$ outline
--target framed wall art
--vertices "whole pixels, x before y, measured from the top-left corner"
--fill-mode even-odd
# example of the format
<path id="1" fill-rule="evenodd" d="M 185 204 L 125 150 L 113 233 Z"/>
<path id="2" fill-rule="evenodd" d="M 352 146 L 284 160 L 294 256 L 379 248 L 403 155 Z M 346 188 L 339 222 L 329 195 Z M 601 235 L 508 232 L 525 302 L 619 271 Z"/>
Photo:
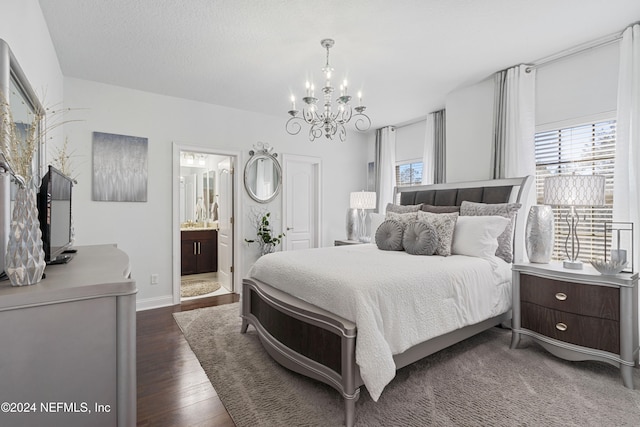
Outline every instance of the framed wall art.
<path id="1" fill-rule="evenodd" d="M 148 138 L 97 132 L 93 132 L 93 162 L 92 185 L 92 201 L 147 202 L 148 156 Z"/>

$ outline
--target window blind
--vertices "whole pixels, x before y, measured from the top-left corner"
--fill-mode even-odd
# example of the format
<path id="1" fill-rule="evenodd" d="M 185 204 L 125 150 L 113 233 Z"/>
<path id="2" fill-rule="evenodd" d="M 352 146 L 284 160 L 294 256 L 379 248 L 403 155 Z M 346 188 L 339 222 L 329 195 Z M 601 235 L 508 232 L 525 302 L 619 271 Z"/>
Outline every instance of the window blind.
<path id="1" fill-rule="evenodd" d="M 603 258 L 605 249 L 604 230 L 605 222 L 612 221 L 613 201 L 613 179 L 615 159 L 616 120 L 609 120 L 554 130 L 538 132 L 535 136 L 536 178 L 535 183 L 537 202 L 542 205 L 545 177 L 558 174 L 596 174 L 605 176 L 605 205 L 601 207 L 577 208 L 580 219 L 577 230 L 580 243 L 579 259 L 586 262 L 594 258 Z M 565 259 L 565 242 L 568 236 L 569 228 L 565 218 L 569 211 L 569 207 L 554 207 L 555 227 L 555 235 L 553 259 L 560 260 Z"/>

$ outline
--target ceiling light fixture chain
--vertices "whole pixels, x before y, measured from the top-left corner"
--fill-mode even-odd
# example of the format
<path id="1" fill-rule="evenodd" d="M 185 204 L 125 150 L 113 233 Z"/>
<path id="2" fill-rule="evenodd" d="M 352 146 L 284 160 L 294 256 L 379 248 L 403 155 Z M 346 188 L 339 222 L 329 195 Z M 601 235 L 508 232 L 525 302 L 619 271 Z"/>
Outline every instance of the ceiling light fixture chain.
<path id="1" fill-rule="evenodd" d="M 321 46 L 326 49 L 326 63 L 322 70 L 324 74 L 325 85 L 322 89 L 324 105 L 320 112 L 317 106 L 318 98 L 315 97 L 315 87 L 313 83 L 306 81 L 306 95 L 302 99 L 303 103 L 302 114 L 298 115 L 300 111 L 296 109 L 296 97 L 291 94 L 291 108 L 288 112 L 291 117 L 286 124 L 286 129 L 289 134 L 296 135 L 301 131 L 303 121 L 310 125 L 309 134 L 309 140 L 312 141 L 324 135 L 327 139 L 333 140 L 336 134 L 341 142 L 346 141 L 346 132 L 345 125 L 354 117 L 354 125 L 358 131 L 367 131 L 371 125 L 371 119 L 363 112 L 367 109 L 362 104 L 362 93 L 358 92 L 359 106 L 353 107 L 349 104 L 352 98 L 348 93 L 348 85 L 346 79 L 340 87 L 340 96 L 336 98 L 337 106 L 335 113 L 333 109 L 333 94 L 335 90 L 331 83 L 333 69 L 330 64 L 330 50 L 335 44 L 334 39 L 322 39 Z"/>

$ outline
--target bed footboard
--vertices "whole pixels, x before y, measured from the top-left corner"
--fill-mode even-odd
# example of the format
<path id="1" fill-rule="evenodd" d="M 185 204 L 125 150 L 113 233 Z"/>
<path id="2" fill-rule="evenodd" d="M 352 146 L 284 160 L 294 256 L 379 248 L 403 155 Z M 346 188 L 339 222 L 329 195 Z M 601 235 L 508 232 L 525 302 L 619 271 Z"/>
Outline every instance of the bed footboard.
<path id="1" fill-rule="evenodd" d="M 242 311 L 242 323 L 241 332 L 245 333 L 250 324 L 254 327 L 264 347 L 271 357 L 286 368 L 328 384 L 340 392 L 345 400 L 345 425 L 353 426 L 355 418 L 355 403 L 358 399 L 362 382 L 355 360 L 356 327 L 354 323 L 293 297 L 257 280 L 245 278 L 243 282 Z"/>

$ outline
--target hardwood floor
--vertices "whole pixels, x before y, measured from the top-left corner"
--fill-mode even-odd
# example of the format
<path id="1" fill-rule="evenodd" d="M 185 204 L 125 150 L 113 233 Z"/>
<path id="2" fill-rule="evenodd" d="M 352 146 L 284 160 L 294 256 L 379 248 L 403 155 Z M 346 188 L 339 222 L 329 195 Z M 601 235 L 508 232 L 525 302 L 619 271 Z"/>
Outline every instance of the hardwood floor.
<path id="1" fill-rule="evenodd" d="M 142 427 L 152 426 L 201 427 L 233 427 L 234 423 L 225 409 L 199 363 L 174 320 L 171 313 L 205 307 L 231 303 L 239 300 L 237 293 L 188 301 L 181 305 L 137 312 L 137 426 Z"/>

